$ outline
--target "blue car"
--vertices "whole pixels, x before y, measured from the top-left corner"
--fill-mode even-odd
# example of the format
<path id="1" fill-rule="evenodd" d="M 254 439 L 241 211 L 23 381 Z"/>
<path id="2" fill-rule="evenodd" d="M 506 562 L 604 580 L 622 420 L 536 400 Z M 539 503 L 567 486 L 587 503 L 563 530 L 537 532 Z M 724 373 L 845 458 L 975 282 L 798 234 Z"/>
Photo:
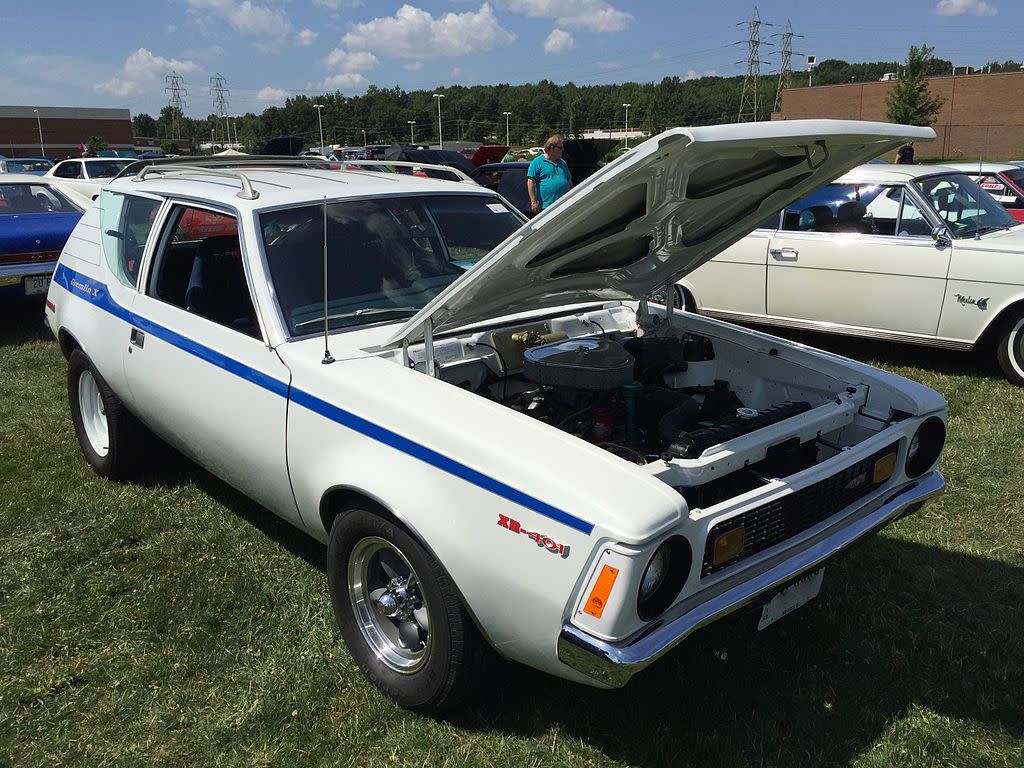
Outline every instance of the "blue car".
<path id="1" fill-rule="evenodd" d="M 84 212 L 66 196 L 50 185 L 37 177 L 25 174 L 4 174 L 0 179 L 0 298 L 6 299 L 30 296 L 45 296 L 58 258 L 69 236 Z"/>
<path id="2" fill-rule="evenodd" d="M 43 157 L 25 157 L 23 158 L 0 158 L 0 173 L 20 173 L 41 176 L 54 166 L 53 162 L 47 158 Z"/>

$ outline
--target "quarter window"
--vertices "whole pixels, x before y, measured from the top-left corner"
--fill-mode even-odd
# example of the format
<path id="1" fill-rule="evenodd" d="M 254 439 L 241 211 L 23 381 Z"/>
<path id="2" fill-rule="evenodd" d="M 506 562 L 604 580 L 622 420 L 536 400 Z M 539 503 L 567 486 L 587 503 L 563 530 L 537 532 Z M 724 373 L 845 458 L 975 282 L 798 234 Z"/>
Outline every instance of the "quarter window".
<path id="1" fill-rule="evenodd" d="M 122 194 L 104 190 L 101 197 L 101 237 L 104 254 L 110 269 L 119 281 L 130 287 L 135 287 L 146 242 L 150 235 L 155 217 L 163 201 L 155 199 Z"/>
<path id="2" fill-rule="evenodd" d="M 178 206 L 173 209 L 159 247 L 148 292 L 153 297 L 243 334 L 257 338 L 261 336 L 242 261 L 237 220 L 234 216 L 187 206 Z"/>

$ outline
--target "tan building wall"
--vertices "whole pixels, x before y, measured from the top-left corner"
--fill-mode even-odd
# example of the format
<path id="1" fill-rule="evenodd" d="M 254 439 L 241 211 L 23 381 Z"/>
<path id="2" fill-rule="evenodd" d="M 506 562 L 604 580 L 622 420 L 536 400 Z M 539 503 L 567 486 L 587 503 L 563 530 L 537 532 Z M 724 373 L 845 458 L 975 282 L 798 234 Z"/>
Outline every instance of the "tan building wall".
<path id="1" fill-rule="evenodd" d="M 982 156 L 991 160 L 1024 159 L 1024 72 L 1013 72 L 929 78 L 930 93 L 945 99 L 934 126 L 937 136 L 936 142 L 917 147 L 917 157 L 977 159 Z M 781 112 L 773 114 L 773 119 L 829 118 L 886 121 L 886 99 L 894 82 L 868 82 L 784 90 Z"/>

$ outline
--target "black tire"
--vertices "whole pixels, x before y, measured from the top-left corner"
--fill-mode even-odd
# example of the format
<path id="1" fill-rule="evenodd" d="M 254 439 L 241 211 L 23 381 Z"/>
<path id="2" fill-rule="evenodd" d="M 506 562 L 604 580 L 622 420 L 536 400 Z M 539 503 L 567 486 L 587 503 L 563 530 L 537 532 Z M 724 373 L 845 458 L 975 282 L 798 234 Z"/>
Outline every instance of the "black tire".
<path id="1" fill-rule="evenodd" d="M 81 450 L 87 462 L 97 474 L 115 480 L 129 479 L 138 473 L 147 445 L 149 434 L 133 415 L 126 410 L 118 397 L 110 388 L 83 351 L 77 348 L 70 354 L 67 381 L 69 403 L 74 427 Z M 98 446 L 95 434 L 91 438 L 85 424 L 86 417 L 83 413 L 81 390 L 83 377 L 90 377 L 95 386 L 96 394 L 102 403 L 101 416 L 106 428 L 107 447 Z"/>
<path id="2" fill-rule="evenodd" d="M 402 527 L 384 515 L 361 509 L 350 509 L 339 514 L 332 523 L 328 552 L 328 580 L 335 617 L 345 643 L 361 671 L 379 690 L 403 707 L 427 714 L 437 714 L 456 708 L 472 695 L 487 676 L 493 653 L 462 603 L 450 577 L 441 565 Z M 370 579 L 350 579 L 350 570 L 367 549 L 367 542 L 386 542 L 404 557 L 418 583 L 419 593 L 413 597 L 429 610 L 429 642 L 419 667 L 411 671 L 398 671 L 375 651 L 362 626 L 352 597 Z M 377 616 L 376 621 L 382 623 L 389 620 Z"/>
<path id="3" fill-rule="evenodd" d="M 1004 373 L 1009 381 L 1018 386 L 1024 386 L 1024 314 L 1010 316 L 1003 324 L 998 335 L 996 352 L 998 361 Z"/>

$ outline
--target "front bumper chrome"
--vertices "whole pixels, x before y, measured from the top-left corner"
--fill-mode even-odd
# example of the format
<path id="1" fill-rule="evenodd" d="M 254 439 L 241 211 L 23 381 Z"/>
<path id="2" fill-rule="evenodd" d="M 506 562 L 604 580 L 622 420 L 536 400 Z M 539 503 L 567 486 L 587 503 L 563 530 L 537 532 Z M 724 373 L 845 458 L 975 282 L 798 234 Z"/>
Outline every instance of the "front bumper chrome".
<path id="1" fill-rule="evenodd" d="M 741 582 L 680 613 L 667 612 L 659 621 L 632 639 L 615 643 L 594 638 L 570 624 L 563 625 L 558 642 L 558 657 L 564 663 L 589 677 L 598 685 L 604 687 L 619 687 L 670 650 L 694 631 L 781 588 L 810 571 L 814 570 L 861 538 L 918 509 L 923 503 L 943 490 L 946 481 L 938 471 L 933 471 L 898 489 L 876 507 L 830 533 L 806 548 L 751 578 Z"/>

